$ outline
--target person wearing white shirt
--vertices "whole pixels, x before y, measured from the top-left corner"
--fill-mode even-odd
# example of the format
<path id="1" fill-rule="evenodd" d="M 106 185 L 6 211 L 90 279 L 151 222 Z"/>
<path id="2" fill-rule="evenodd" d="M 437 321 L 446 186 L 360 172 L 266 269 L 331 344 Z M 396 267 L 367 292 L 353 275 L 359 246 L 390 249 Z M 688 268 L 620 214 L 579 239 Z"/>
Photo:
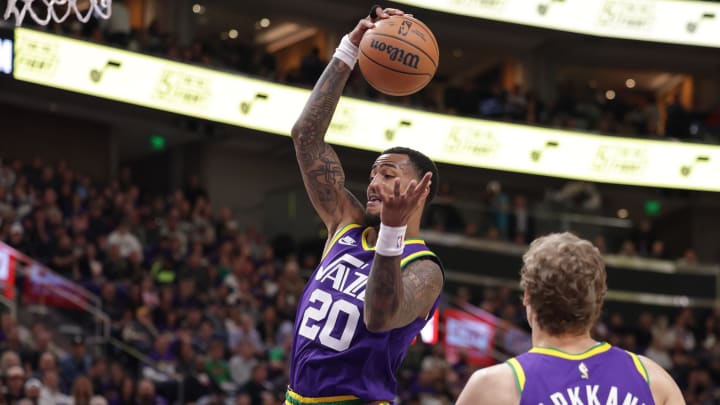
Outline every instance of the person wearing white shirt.
<path id="1" fill-rule="evenodd" d="M 59 388 L 59 377 L 57 371 L 45 371 L 43 378 L 43 385 L 40 390 L 40 395 L 38 405 L 73 405 L 73 398 L 62 393 Z"/>
<path id="2" fill-rule="evenodd" d="M 129 229 L 127 221 L 122 221 L 119 225 L 117 229 L 110 234 L 107 241 L 107 247 L 109 251 L 113 245 L 118 245 L 120 252 L 120 256 L 123 258 L 128 258 L 133 252 L 137 252 L 140 256 L 141 260 L 143 254 L 142 247 L 137 237 L 128 231 Z"/>

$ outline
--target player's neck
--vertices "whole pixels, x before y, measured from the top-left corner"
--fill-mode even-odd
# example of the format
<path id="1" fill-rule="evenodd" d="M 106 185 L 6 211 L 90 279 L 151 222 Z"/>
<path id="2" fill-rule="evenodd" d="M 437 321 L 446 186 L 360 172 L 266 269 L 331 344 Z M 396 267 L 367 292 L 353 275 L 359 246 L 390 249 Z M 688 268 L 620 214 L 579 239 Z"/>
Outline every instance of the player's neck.
<path id="1" fill-rule="evenodd" d="M 533 329 L 532 338 L 533 347 L 539 347 L 554 348 L 570 354 L 577 354 L 582 353 L 599 343 L 591 337 L 589 332 L 577 334 L 551 335 L 541 330 L 535 330 L 537 329 Z"/>

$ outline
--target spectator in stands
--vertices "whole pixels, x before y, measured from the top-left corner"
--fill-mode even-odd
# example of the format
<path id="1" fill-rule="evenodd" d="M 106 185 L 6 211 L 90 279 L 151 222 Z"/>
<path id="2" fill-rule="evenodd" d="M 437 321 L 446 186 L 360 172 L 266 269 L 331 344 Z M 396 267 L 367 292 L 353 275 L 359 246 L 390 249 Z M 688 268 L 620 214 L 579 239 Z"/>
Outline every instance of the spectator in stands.
<path id="1" fill-rule="evenodd" d="M 155 385 L 151 380 L 147 379 L 143 379 L 138 383 L 137 388 L 137 398 L 135 404 L 140 405 L 168 405 L 166 398 L 161 397 L 156 394 Z"/>
<path id="2" fill-rule="evenodd" d="M 89 403 L 89 405 L 108 405 L 108 402 L 104 397 L 96 395 L 92 397 Z"/>
<path id="3" fill-rule="evenodd" d="M 71 397 L 65 394 L 60 391 L 60 378 L 57 371 L 48 371 L 43 374 L 42 381 L 43 384 L 40 392 L 39 405 L 70 405 L 73 403 Z"/>
<path id="4" fill-rule="evenodd" d="M 42 380 L 46 373 L 50 372 L 54 372 L 58 371 L 57 361 L 55 356 L 51 351 L 46 351 L 41 354 L 38 362 L 37 367 L 36 377 Z"/>
<path id="5" fill-rule="evenodd" d="M 256 356 L 255 344 L 250 340 L 244 338 L 236 347 L 235 352 L 229 363 L 230 370 L 233 381 L 240 387 L 244 386 L 250 379 L 252 370 L 259 362 Z"/>
<path id="6" fill-rule="evenodd" d="M 76 382 L 76 378 L 85 375 L 89 372 L 91 364 L 91 358 L 86 349 L 85 341 L 82 335 L 75 335 L 72 339 L 72 344 L 69 355 L 61 361 L 60 367 L 61 385 L 63 391 L 68 392 L 70 388 L 75 386 Z M 91 395 L 87 397 L 88 402 Z"/>
<path id="7" fill-rule="evenodd" d="M 4 397 L 6 401 L 11 404 L 16 402 L 25 397 L 24 387 L 25 383 L 25 372 L 21 366 L 17 365 L 18 366 L 11 366 L 7 371 L 5 378 L 5 390 Z"/>
<path id="8" fill-rule="evenodd" d="M 689 404 L 714 404 L 718 398 L 714 393 L 715 385 L 712 380 L 708 371 L 703 369 L 695 369 L 690 371 L 688 379 L 688 386 L 685 392 L 685 396 Z"/>
<path id="9" fill-rule="evenodd" d="M 72 278 L 75 268 L 76 261 L 77 259 L 73 251 L 72 242 L 70 238 L 67 234 L 63 233 L 59 240 L 59 241 L 51 262 L 54 270 L 65 277 Z"/>
<path id="10" fill-rule="evenodd" d="M 263 395 L 266 393 L 272 393 L 273 388 L 267 379 L 267 364 L 264 362 L 260 362 L 253 367 L 250 380 L 242 388 L 242 392 L 247 393 L 250 397 L 252 404 L 258 404 L 263 403 Z"/>
<path id="11" fill-rule="evenodd" d="M 681 101 L 680 94 L 676 94 L 673 98 L 673 101 L 667 106 L 666 115 L 665 134 L 670 137 L 685 138 L 689 135 L 689 126 L 688 115 Z"/>
<path id="12" fill-rule="evenodd" d="M 648 256 L 651 252 L 653 243 L 657 237 L 651 221 L 646 218 L 641 221 L 637 229 L 633 230 L 633 240 L 637 252 L 643 256 Z"/>
<path id="13" fill-rule="evenodd" d="M 208 196 L 208 192 L 202 185 L 200 181 L 199 176 L 195 175 L 191 175 L 188 180 L 188 184 L 184 192 L 185 199 L 186 198 L 192 206 L 195 206 L 199 198 L 201 197 L 207 200 Z"/>
<path id="14" fill-rule="evenodd" d="M 607 252 L 607 247 L 605 237 L 601 235 L 598 235 L 594 240 L 593 242 L 594 246 L 598 249 L 601 254 L 606 254 Z"/>
<path id="15" fill-rule="evenodd" d="M 478 112 L 481 117 L 498 119 L 504 117 L 507 113 L 506 109 L 507 103 L 507 94 L 503 89 L 500 83 L 496 83 L 492 86 L 490 94 L 481 100 L 478 107 Z"/>
<path id="16" fill-rule="evenodd" d="M 205 292 L 209 291 L 210 284 L 210 280 L 207 267 L 204 263 L 205 259 L 201 256 L 201 252 L 195 252 L 186 259 L 186 262 L 179 271 L 178 277 L 188 286 L 199 293 Z"/>
<path id="17" fill-rule="evenodd" d="M 693 331 L 695 324 L 694 316 L 691 309 L 685 307 L 678 315 L 675 319 L 675 321 L 670 330 L 671 335 L 673 338 L 674 346 L 677 348 L 681 348 L 687 352 L 691 352 L 696 348 L 697 342 Z"/>
<path id="18" fill-rule="evenodd" d="M 39 401 L 42 384 L 38 379 L 34 378 L 30 378 L 24 383 L 25 398 L 30 400 L 32 405 L 37 405 Z"/>
<path id="19" fill-rule="evenodd" d="M 635 249 L 635 244 L 630 240 L 625 240 L 622 244 L 621 251 L 620 249 L 619 255 L 627 257 L 635 257 L 637 254 L 636 247 Z"/>
<path id="20" fill-rule="evenodd" d="M 208 358 L 205 364 L 205 368 L 210 378 L 216 386 L 226 391 L 233 391 L 235 388 L 228 363 L 227 362 L 224 357 L 225 343 L 222 338 L 214 338 L 211 343 L 208 352 Z"/>
<path id="21" fill-rule="evenodd" d="M 29 241 L 25 238 L 24 231 L 23 227 L 21 223 L 15 222 L 10 227 L 9 232 L 9 236 L 7 244 L 19 251 L 24 252 L 30 251 Z"/>
<path id="22" fill-rule="evenodd" d="M 318 47 L 313 47 L 308 54 L 303 57 L 300 67 L 300 74 L 302 83 L 312 85 L 315 83 L 322 73 L 326 64 L 320 57 L 320 51 Z"/>
<path id="23" fill-rule="evenodd" d="M 291 322 L 279 318 L 276 307 L 269 305 L 264 308 L 260 321 L 257 323 L 257 329 L 263 343 L 266 348 L 270 348 L 279 344 L 283 341 L 285 336 L 292 333 L 293 326 Z"/>
<path id="24" fill-rule="evenodd" d="M 534 219 L 528 210 L 526 197 L 522 195 L 515 196 L 513 206 L 508 219 L 508 236 L 509 240 L 521 245 L 525 245 L 534 239 Z"/>
<path id="25" fill-rule="evenodd" d="M 637 352 L 644 353 L 650 345 L 653 337 L 652 332 L 653 322 L 653 318 L 651 314 L 647 312 L 643 312 L 639 317 L 634 329 L 634 334 L 637 347 L 630 349 Z"/>
<path id="26" fill-rule="evenodd" d="M 121 258 L 126 259 L 130 257 L 133 253 L 139 254 L 142 259 L 142 246 L 139 240 L 136 236 L 129 232 L 130 220 L 128 219 L 123 219 L 120 223 L 116 230 L 109 234 L 107 241 L 107 248 L 111 250 L 117 246 L 119 255 Z"/>
<path id="27" fill-rule="evenodd" d="M 661 240 L 657 239 L 652 242 L 649 254 L 650 258 L 661 260 L 666 260 L 669 258 L 665 250 L 665 243 Z"/>
<path id="28" fill-rule="evenodd" d="M 668 352 L 667 348 L 663 344 L 661 338 L 653 336 L 650 346 L 645 350 L 644 355 L 656 362 L 662 367 L 667 370 L 671 370 L 673 365 L 673 361 Z"/>
<path id="29" fill-rule="evenodd" d="M 155 339 L 159 333 L 152 320 L 148 308 L 144 307 L 140 307 L 135 312 L 135 319 L 126 325 L 122 332 L 123 340 L 142 351 L 149 351 Z"/>
<path id="30" fill-rule="evenodd" d="M 5 350 L 0 358 L 0 377 L 4 377 L 7 375 L 8 371 L 11 367 L 17 366 L 21 366 L 21 360 L 19 355 L 15 352 L 11 350 Z"/>
<path id="31" fill-rule="evenodd" d="M 71 392 L 72 394 L 73 405 L 89 405 L 90 400 L 93 396 L 93 389 L 91 381 L 87 377 L 80 375 L 74 379 Z"/>
<path id="32" fill-rule="evenodd" d="M 436 197 L 426 210 L 423 226 L 441 232 L 448 232 L 457 233 L 462 232 L 466 225 L 464 220 L 461 214 L 455 205 L 455 198 L 452 193 L 449 182 L 443 182 L 440 186 Z"/>
<path id="33" fill-rule="evenodd" d="M 602 206 L 602 197 L 597 188 L 593 183 L 578 181 L 569 181 L 559 190 L 555 191 L 551 191 L 548 195 L 550 202 L 557 204 L 567 210 L 575 210 L 589 212 L 597 212 Z"/>
<path id="34" fill-rule="evenodd" d="M 678 264 L 683 265 L 694 265 L 698 264 L 698 260 L 697 255 L 694 249 L 690 248 L 689 248 L 685 250 L 683 257 L 678 260 Z"/>

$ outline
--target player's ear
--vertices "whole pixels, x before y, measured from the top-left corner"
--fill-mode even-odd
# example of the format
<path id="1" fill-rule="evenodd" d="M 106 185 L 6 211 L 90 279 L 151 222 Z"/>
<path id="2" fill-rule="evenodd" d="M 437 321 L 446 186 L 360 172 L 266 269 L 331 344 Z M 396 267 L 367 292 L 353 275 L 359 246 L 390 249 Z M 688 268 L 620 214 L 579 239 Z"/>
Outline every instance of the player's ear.
<path id="1" fill-rule="evenodd" d="M 427 198 L 429 194 L 431 187 L 433 179 L 431 178 L 429 182 L 423 191 L 423 197 Z M 421 179 L 422 181 L 422 178 Z"/>
<path id="2" fill-rule="evenodd" d="M 529 296 L 527 292 L 527 290 L 526 289 L 523 293 L 523 304 L 524 306 L 528 306 L 529 304 Z"/>

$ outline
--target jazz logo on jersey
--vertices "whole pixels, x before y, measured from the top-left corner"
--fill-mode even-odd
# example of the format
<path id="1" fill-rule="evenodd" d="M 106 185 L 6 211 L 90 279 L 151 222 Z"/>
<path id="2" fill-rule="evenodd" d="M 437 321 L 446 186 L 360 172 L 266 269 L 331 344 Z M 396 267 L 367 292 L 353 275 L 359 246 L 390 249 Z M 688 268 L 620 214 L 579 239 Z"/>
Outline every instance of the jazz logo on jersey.
<path id="1" fill-rule="evenodd" d="M 326 266 L 322 266 L 315 274 L 315 280 L 321 283 L 328 285 L 333 289 L 347 295 L 358 299 L 364 301 L 365 290 L 368 276 L 365 274 L 368 264 L 349 254 L 344 254 L 343 256 L 333 261 Z"/>
<path id="2" fill-rule="evenodd" d="M 584 362 L 581 362 L 578 367 L 582 379 L 589 379 L 589 370 L 585 364 Z"/>

